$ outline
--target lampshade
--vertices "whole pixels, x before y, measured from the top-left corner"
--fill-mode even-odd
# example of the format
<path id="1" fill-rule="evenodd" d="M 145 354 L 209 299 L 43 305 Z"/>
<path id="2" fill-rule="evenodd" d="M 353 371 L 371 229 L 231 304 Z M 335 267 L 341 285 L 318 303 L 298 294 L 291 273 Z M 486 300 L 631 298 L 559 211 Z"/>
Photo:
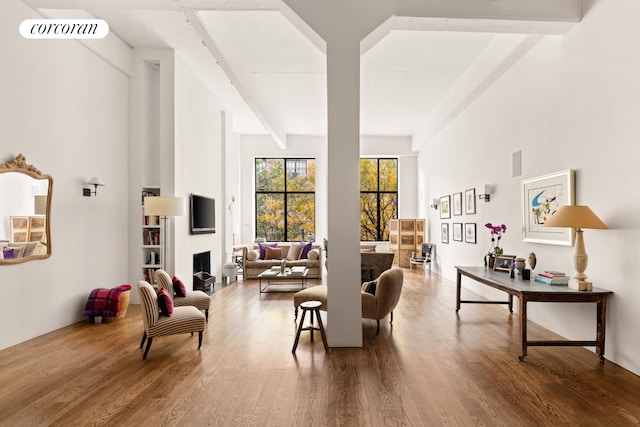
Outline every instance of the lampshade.
<path id="1" fill-rule="evenodd" d="M 184 198 L 177 197 L 153 196 L 151 197 L 145 197 L 144 202 L 144 214 L 148 216 L 156 215 L 159 216 L 184 216 L 186 213 Z"/>
<path id="2" fill-rule="evenodd" d="M 545 222 L 543 226 L 554 227 L 565 227 L 587 229 L 609 229 L 591 210 L 588 206 L 570 206 L 568 205 L 559 207 L 557 211 L 552 215 L 550 219 Z"/>
<path id="3" fill-rule="evenodd" d="M 100 178 L 96 177 L 93 177 L 89 180 L 88 180 L 86 184 L 90 185 L 99 186 L 105 186 L 105 185 Z"/>
<path id="4" fill-rule="evenodd" d="M 37 215 L 46 215 L 47 201 L 47 196 L 45 195 L 38 195 L 34 196 L 34 214 Z"/>

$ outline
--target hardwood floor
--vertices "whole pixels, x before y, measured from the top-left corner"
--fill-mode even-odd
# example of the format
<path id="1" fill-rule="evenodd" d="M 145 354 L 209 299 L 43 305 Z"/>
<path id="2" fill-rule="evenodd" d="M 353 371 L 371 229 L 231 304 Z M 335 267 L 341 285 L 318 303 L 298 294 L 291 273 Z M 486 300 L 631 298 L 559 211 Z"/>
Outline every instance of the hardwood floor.
<path id="1" fill-rule="evenodd" d="M 595 353 L 578 347 L 531 348 L 525 362 L 519 362 L 517 318 L 503 307 L 481 305 L 465 306 L 455 315 L 455 284 L 434 274 L 406 270 L 402 298 L 394 314 L 393 326 L 383 319 L 379 336 L 375 336 L 375 321 L 363 320 L 364 348 L 334 348 L 326 355 L 319 337 L 311 344 L 306 333 L 302 336 L 295 356 L 290 353 L 297 327 L 293 320 L 292 293 L 259 294 L 257 281 L 241 282 L 213 295 L 208 326 L 201 349 L 197 351 L 197 336 L 182 335 L 156 338 L 145 362 L 139 347 L 143 326 L 139 306 L 130 306 L 127 318 L 100 324 L 77 323 L 0 352 L 0 426 L 95 426 L 169 425 L 192 426 L 300 426 L 304 425 L 377 426 L 401 425 L 420 426 L 538 426 L 542 425 L 619 426 L 640 424 L 640 378 L 608 361 L 601 365 Z M 534 324 L 529 325 L 530 339 L 554 338 L 552 333 Z"/>

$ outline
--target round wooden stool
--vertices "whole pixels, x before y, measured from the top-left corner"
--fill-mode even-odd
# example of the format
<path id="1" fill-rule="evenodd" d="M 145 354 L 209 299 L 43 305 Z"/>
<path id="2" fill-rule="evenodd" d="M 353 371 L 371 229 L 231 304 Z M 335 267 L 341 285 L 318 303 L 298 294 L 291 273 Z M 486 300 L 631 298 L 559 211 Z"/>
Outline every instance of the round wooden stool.
<path id="1" fill-rule="evenodd" d="M 300 335 L 302 331 L 310 331 L 310 338 L 313 343 L 313 335 L 315 330 L 319 330 L 324 344 L 325 351 L 328 351 L 328 347 L 320 313 L 320 307 L 322 306 L 322 302 L 318 301 L 307 301 L 301 303 L 299 307 L 302 309 L 302 316 L 298 328 L 292 352 L 295 353 L 299 341 Z M 306 327 L 303 327 L 305 316 L 308 311 L 310 312 L 310 326 Z M 319 327 L 313 327 L 314 312 L 317 318 Z"/>

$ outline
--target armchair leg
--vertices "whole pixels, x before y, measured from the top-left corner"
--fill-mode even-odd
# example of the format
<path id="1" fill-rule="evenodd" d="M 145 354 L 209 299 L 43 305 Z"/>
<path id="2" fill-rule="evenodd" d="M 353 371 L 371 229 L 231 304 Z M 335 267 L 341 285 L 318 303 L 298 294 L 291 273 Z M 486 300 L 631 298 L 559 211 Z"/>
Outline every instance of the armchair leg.
<path id="1" fill-rule="evenodd" d="M 203 331 L 199 331 L 198 345 L 198 349 L 200 349 L 202 342 L 203 335 Z"/>
<path id="2" fill-rule="evenodd" d="M 393 311 L 391 311 L 390 314 L 390 323 L 393 323 Z"/>
<path id="3" fill-rule="evenodd" d="M 209 311 L 207 308 L 205 311 L 205 317 L 207 324 L 208 322 L 208 317 Z"/>
<path id="4" fill-rule="evenodd" d="M 376 320 L 377 324 L 377 328 L 376 335 L 379 335 L 380 327 L 380 320 Z"/>
<path id="5" fill-rule="evenodd" d="M 141 340 L 140 347 L 138 348 L 142 348 L 147 338 L 146 330 L 143 335 L 142 342 Z"/>
<path id="6" fill-rule="evenodd" d="M 152 337 L 149 337 L 148 340 L 146 348 L 143 356 L 143 360 L 145 360 L 147 356 L 149 350 L 152 343 Z"/>

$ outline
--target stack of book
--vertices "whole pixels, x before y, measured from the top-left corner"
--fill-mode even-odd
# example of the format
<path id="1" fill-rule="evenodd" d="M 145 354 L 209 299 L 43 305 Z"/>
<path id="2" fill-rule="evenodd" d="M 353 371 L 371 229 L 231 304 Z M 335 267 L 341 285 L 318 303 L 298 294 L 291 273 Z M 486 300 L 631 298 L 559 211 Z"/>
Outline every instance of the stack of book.
<path id="1" fill-rule="evenodd" d="M 544 271 L 536 275 L 535 280 L 544 283 L 552 285 L 568 285 L 569 277 L 565 273 L 557 271 Z"/>
<path id="2" fill-rule="evenodd" d="M 295 267 L 291 267 L 290 274 L 290 275 L 295 276 L 301 276 L 303 275 L 306 268 L 307 267 L 301 266 L 293 266 Z"/>

